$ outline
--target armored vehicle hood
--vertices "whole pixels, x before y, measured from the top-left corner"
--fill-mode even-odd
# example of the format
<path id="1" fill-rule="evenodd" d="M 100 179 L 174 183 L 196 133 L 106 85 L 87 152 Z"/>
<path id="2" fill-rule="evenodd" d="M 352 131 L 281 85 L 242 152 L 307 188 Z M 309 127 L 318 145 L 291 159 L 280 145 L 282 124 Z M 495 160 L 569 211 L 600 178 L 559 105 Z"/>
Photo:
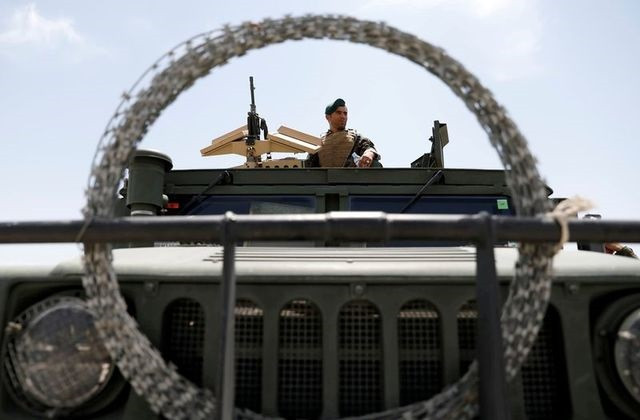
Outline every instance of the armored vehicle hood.
<path id="1" fill-rule="evenodd" d="M 359 278 L 365 279 L 369 282 L 388 282 L 389 277 L 406 280 L 437 282 L 443 279 L 452 280 L 458 278 L 468 281 L 476 276 L 475 249 L 471 247 L 405 248 L 294 248 L 272 247 L 248 247 L 237 249 L 236 268 L 239 282 L 247 281 L 254 282 L 283 282 L 310 279 L 331 282 L 352 281 Z M 114 264 L 121 280 L 142 276 L 153 276 L 197 281 L 220 277 L 222 272 L 223 247 L 156 247 L 114 250 Z M 599 253 L 589 253 L 573 250 L 562 250 L 554 257 L 554 272 L 557 280 L 578 279 L 582 281 L 603 276 L 619 279 L 628 276 L 636 276 L 640 265 L 638 260 Z M 495 248 L 497 274 L 503 280 L 510 280 L 513 275 L 517 254 L 517 248 Z M 81 262 L 75 259 L 58 264 L 51 271 L 54 276 L 74 276 L 83 274 Z M 20 277 L 21 271 L 17 268 L 13 273 Z"/>

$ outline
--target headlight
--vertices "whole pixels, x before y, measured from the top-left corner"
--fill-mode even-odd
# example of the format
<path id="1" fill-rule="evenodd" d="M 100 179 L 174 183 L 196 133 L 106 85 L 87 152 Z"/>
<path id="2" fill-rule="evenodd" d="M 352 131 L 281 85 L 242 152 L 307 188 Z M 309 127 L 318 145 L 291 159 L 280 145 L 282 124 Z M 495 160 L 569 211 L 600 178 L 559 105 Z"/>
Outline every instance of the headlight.
<path id="1" fill-rule="evenodd" d="M 31 407 L 37 407 L 39 411 L 53 412 L 71 410 L 80 406 L 98 394 L 109 380 L 114 368 L 113 364 L 95 329 L 93 316 L 83 300 L 73 297 L 57 296 L 44 300 L 29 308 L 8 325 L 6 329 L 8 335 L 5 350 L 5 370 L 14 392 L 20 396 Z"/>
<path id="2" fill-rule="evenodd" d="M 616 369 L 623 383 L 626 388 L 636 401 L 640 402 L 640 309 L 637 309 L 626 317 L 619 327 L 614 347 L 614 353 Z"/>

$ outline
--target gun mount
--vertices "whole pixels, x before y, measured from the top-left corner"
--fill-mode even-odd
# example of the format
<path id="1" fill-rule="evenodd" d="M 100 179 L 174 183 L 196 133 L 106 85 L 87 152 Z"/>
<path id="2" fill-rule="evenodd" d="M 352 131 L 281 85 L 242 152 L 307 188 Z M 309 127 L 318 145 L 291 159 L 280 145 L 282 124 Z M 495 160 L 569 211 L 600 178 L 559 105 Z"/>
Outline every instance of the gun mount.
<path id="1" fill-rule="evenodd" d="M 432 130 L 432 136 L 428 139 L 431 143 L 431 148 L 430 152 L 425 154 L 411 163 L 411 167 L 436 168 L 444 168 L 444 158 L 443 149 L 449 142 L 447 125 L 436 120 L 434 123 Z"/>
<path id="2" fill-rule="evenodd" d="M 247 125 L 238 128 L 212 140 L 210 145 L 200 150 L 202 157 L 232 154 L 246 156 L 246 162 L 239 168 L 303 168 L 303 161 L 294 157 L 287 157 L 279 159 L 271 159 L 271 153 L 315 153 L 321 145 L 321 139 L 312 135 L 281 125 L 275 133 L 269 133 L 265 119 L 260 118 L 256 110 L 254 92 L 253 77 L 250 78 L 251 103 L 247 118 Z M 264 137 L 260 140 L 261 130 Z M 266 155 L 266 159 L 262 160 L 262 155 Z"/>

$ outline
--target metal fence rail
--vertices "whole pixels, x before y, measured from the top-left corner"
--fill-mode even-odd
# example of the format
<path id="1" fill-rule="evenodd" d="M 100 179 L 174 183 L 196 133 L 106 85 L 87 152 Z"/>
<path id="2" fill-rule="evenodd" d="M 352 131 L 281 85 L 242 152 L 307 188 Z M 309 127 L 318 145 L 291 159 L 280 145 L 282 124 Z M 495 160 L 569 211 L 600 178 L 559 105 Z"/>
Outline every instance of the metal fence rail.
<path id="1" fill-rule="evenodd" d="M 374 213 L 349 213 L 333 212 L 325 214 L 293 215 L 257 215 L 134 217 L 111 219 L 23 222 L 0 222 L 0 243 L 128 242 L 145 241 L 222 241 L 224 226 L 230 220 L 234 220 L 233 233 L 238 240 L 332 240 L 336 241 L 363 240 L 377 241 L 410 239 L 477 241 L 483 237 L 485 221 L 479 216 L 417 215 Z M 524 217 L 490 216 L 496 239 L 527 242 L 557 242 L 560 237 L 560 227 L 551 219 Z M 592 219 L 588 220 L 572 220 L 568 222 L 571 241 L 620 242 L 640 242 L 640 221 L 612 221 Z"/>
<path id="2" fill-rule="evenodd" d="M 478 335 L 484 339 L 478 342 L 480 417 L 484 419 L 508 419 L 510 415 L 507 405 L 505 373 L 500 318 L 500 299 L 494 259 L 494 245 L 496 240 L 531 242 L 558 242 L 561 235 L 560 227 L 552 219 L 491 216 L 485 213 L 472 216 L 386 214 L 380 212 L 370 213 L 336 213 L 301 215 L 237 215 L 185 217 L 135 217 L 131 218 L 36 222 L 0 222 L 0 243 L 119 242 L 154 241 L 207 241 L 219 243 L 224 246 L 222 290 L 222 319 L 219 379 L 216 390 L 219 407 L 216 411 L 218 419 L 232 419 L 235 383 L 234 372 L 234 312 L 236 281 L 234 255 L 237 241 L 254 240 L 382 241 L 412 239 L 468 241 L 475 244 L 477 269 L 476 293 L 478 309 Z M 615 241 L 640 242 L 640 221 L 570 220 L 569 225 L 570 241 L 610 242 Z"/>

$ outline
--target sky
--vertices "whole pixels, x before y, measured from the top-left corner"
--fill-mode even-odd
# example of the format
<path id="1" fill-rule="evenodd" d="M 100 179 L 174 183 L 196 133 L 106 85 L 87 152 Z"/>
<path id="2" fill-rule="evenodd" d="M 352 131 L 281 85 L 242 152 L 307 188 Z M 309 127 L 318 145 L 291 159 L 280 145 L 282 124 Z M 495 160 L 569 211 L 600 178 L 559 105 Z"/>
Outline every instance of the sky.
<path id="1" fill-rule="evenodd" d="M 591 211 L 609 219 L 637 219 L 640 212 L 640 106 L 640 2 L 581 0 L 376 0 L 307 2 L 290 0 L 268 1 L 126 1 L 90 2 L 78 0 L 38 1 L 4 0 L 0 4 L 0 181 L 4 202 L 0 209 L 0 221 L 53 220 L 80 219 L 91 162 L 98 140 L 123 95 L 152 63 L 173 47 L 197 34 L 230 25 L 287 15 L 338 14 L 384 22 L 444 49 L 480 79 L 506 109 L 523 133 L 539 163 L 540 172 L 557 197 L 584 196 L 597 204 Z M 317 136 L 325 130 L 324 107 L 338 97 L 345 98 L 349 111 L 349 125 L 374 141 L 386 167 L 405 167 L 429 149 L 428 139 L 434 119 L 448 124 L 450 143 L 445 149 L 445 166 L 457 168 L 502 168 L 499 160 L 475 118 L 440 80 L 406 59 L 370 47 L 337 41 L 302 40 L 266 47 L 230 61 L 181 94 L 154 124 L 140 146 L 168 153 L 177 169 L 236 166 L 243 158 L 201 158 L 199 151 L 214 138 L 244 124 L 249 103 L 248 76 L 255 76 L 257 109 L 273 131 L 282 124 Z M 54 262 L 79 253 L 78 244 L 59 245 L 0 245 L 0 264 Z"/>

